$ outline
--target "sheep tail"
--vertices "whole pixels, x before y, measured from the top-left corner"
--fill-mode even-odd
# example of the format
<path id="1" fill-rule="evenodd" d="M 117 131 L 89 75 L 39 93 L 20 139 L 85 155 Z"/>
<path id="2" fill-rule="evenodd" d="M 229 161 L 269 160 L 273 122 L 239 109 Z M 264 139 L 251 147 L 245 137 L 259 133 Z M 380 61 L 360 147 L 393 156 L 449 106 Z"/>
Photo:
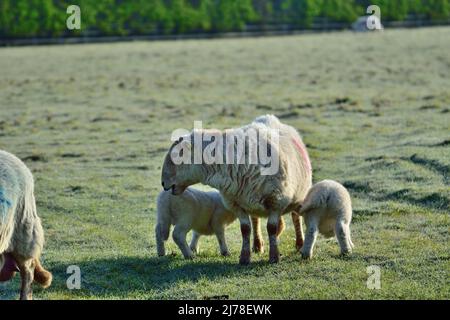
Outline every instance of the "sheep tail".
<path id="1" fill-rule="evenodd" d="M 34 281 L 39 284 L 44 288 L 48 288 L 51 285 L 52 281 L 52 274 L 48 271 L 44 269 L 39 260 L 40 259 L 35 259 L 35 260 Z"/>
<path id="2" fill-rule="evenodd" d="M 320 203 L 316 203 L 318 202 L 314 201 L 318 199 L 311 199 L 308 195 L 304 202 L 299 209 L 298 212 L 301 215 L 303 215 L 314 209 L 317 209 L 319 206 L 320 208 Z"/>

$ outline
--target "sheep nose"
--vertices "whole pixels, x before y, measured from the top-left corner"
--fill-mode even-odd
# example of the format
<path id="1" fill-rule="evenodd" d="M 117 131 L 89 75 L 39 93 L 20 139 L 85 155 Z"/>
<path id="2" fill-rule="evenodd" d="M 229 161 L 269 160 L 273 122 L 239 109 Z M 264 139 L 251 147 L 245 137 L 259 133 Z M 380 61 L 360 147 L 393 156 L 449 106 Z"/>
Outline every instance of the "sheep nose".
<path id="1" fill-rule="evenodd" d="M 164 182 L 161 182 L 162 187 L 164 188 Z"/>

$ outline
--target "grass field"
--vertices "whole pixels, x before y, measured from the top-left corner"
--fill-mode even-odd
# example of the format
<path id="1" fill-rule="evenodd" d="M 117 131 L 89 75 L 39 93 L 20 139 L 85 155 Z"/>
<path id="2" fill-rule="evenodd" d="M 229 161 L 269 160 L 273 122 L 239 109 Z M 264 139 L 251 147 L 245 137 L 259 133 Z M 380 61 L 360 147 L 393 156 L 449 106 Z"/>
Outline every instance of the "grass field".
<path id="1" fill-rule="evenodd" d="M 43 262 L 54 274 L 54 284 L 47 290 L 35 289 L 35 299 L 198 299 L 218 295 L 228 295 L 232 299 L 362 299 L 431 299 L 450 299 L 449 207 L 450 203 L 450 27 L 411 30 L 390 30 L 380 34 L 340 33 L 268 38 L 165 42 L 141 42 L 108 44 L 0 48 L 0 147 L 23 158 L 35 175 L 38 210 L 47 232 Z M 354 210 L 352 229 L 355 253 L 347 258 L 339 258 L 337 242 L 319 237 L 313 261 L 302 261 L 294 248 L 294 233 L 290 219 L 281 240 L 282 261 L 276 265 L 267 264 L 268 254 L 252 255 L 253 263 L 247 267 L 238 266 L 241 238 L 237 221 L 228 229 L 227 238 L 233 256 L 222 259 L 214 236 L 200 240 L 201 254 L 193 261 L 185 261 L 171 239 L 168 244 L 169 256 L 157 258 L 154 237 L 155 199 L 160 189 L 160 170 L 172 130 L 179 128 L 192 129 L 194 120 L 202 120 L 205 128 L 224 128 L 241 126 L 264 113 L 272 113 L 299 130 L 308 146 L 312 161 L 315 182 L 328 177 L 342 182 L 352 194 Z M 66 268 L 78 264 L 82 273 L 82 290 L 68 290 Z M 381 290 L 369 290 L 366 286 L 370 264 L 381 267 Z M 0 298 L 14 299 L 18 296 L 19 276 L 14 281 L 0 285 Z"/>

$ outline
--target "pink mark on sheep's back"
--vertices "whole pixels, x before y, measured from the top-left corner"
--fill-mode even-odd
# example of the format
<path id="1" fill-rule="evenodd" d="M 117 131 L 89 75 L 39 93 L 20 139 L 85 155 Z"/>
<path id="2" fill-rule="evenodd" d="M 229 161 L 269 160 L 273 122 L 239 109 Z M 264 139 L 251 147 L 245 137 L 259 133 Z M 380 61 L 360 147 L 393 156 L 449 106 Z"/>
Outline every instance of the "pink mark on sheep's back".
<path id="1" fill-rule="evenodd" d="M 302 143 L 293 138 L 292 141 L 303 158 L 305 162 L 307 168 L 310 175 L 312 174 L 312 168 L 309 156 L 307 151 L 303 145 L 302 144 Z"/>

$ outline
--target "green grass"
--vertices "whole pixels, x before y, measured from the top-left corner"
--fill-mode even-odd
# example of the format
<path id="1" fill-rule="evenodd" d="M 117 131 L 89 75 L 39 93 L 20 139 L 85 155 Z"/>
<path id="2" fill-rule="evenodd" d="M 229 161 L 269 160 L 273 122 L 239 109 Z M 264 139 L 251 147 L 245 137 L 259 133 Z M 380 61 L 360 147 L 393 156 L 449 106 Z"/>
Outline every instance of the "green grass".
<path id="1" fill-rule="evenodd" d="M 43 256 L 44 263 L 54 274 L 54 285 L 47 290 L 35 289 L 35 299 L 172 299 L 227 295 L 233 299 L 271 298 L 276 299 L 393 299 L 450 299 L 449 273 L 450 139 L 450 28 L 385 31 L 381 34 L 340 33 L 271 38 L 170 42 L 140 42 L 109 44 L 8 48 L 0 48 L 0 147 L 23 158 L 35 175 L 38 209 L 46 230 L 46 244 Z M 290 220 L 281 241 L 282 262 L 269 266 L 267 253 L 253 256 L 253 264 L 247 268 L 237 265 L 241 241 L 238 222 L 228 228 L 227 237 L 232 254 L 228 259 L 220 257 L 215 237 L 204 237 L 200 242 L 202 253 L 193 261 L 184 261 L 172 240 L 168 242 L 169 256 L 157 259 L 154 236 L 155 199 L 160 189 L 160 169 L 172 130 L 178 128 L 192 129 L 194 120 L 203 120 L 205 127 L 227 128 L 244 125 L 263 113 L 274 113 L 301 132 L 311 154 L 315 181 L 327 178 L 343 182 L 352 194 L 354 210 L 352 229 L 355 252 L 350 258 L 339 258 L 337 242 L 319 238 L 313 261 L 302 261 L 294 249 L 294 234 Z M 70 291 L 65 287 L 68 265 L 80 265 L 82 273 L 82 289 Z M 366 288 L 367 275 L 366 268 L 371 265 L 381 266 L 381 290 L 370 290 Z M 11 283 L 0 284 L 0 298 L 17 298 L 19 280 L 17 276 Z"/>

